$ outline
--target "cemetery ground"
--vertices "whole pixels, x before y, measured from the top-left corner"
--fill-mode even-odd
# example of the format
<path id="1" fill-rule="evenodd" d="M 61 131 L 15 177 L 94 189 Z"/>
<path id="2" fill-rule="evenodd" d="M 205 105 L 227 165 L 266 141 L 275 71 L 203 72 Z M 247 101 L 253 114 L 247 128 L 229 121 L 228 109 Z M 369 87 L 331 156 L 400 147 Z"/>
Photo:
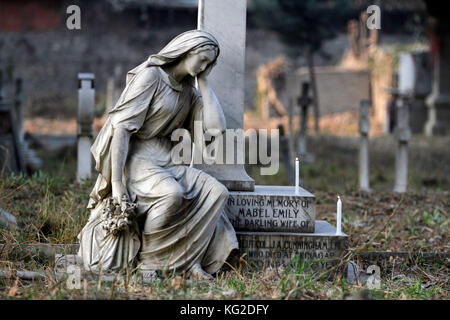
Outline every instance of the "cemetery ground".
<path id="1" fill-rule="evenodd" d="M 316 162 L 301 165 L 302 186 L 317 196 L 316 219 L 326 220 L 335 226 L 336 195 L 340 195 L 343 201 L 343 231 L 349 235 L 349 251 L 338 266 L 327 274 L 307 271 L 305 265 L 298 264 L 287 267 L 256 269 L 246 263 L 245 256 L 241 257 L 239 266 L 218 274 L 213 282 L 200 282 L 169 274 L 149 284 L 144 284 L 130 273 L 103 282 L 93 278 L 82 280 L 80 289 L 69 289 L 66 284 L 67 275 L 58 278 L 54 272 L 53 261 L 41 255 L 23 252 L 20 245 L 34 243 L 71 244 L 77 243 L 77 235 L 87 221 L 88 212 L 85 208 L 95 177 L 82 185 L 74 184 L 76 162 L 76 149 L 67 148 L 58 152 L 40 152 L 45 164 L 43 170 L 28 178 L 21 176 L 0 177 L 0 207 L 15 215 L 19 225 L 17 232 L 0 228 L 0 244 L 7 245 L 0 252 L 0 267 L 3 271 L 26 270 L 38 272 L 43 276 L 30 280 L 8 277 L 0 278 L 0 299 L 359 299 L 449 299 L 450 281 L 449 265 L 450 187 L 450 137 L 414 137 L 410 143 L 408 192 L 402 195 L 393 193 L 395 174 L 395 141 L 392 136 L 372 138 L 370 148 L 370 185 L 373 191 L 369 194 L 359 193 L 358 188 L 358 139 L 323 135 L 310 137 L 308 149 L 316 155 Z M 379 265 L 381 273 L 379 289 L 369 289 L 365 284 L 351 284 L 346 281 L 345 264 L 351 260 L 366 268 L 370 265 Z M 279 173 L 274 176 L 260 176 L 256 166 L 247 166 L 247 172 L 256 180 L 256 184 L 275 185 L 290 185 L 281 164 Z"/>

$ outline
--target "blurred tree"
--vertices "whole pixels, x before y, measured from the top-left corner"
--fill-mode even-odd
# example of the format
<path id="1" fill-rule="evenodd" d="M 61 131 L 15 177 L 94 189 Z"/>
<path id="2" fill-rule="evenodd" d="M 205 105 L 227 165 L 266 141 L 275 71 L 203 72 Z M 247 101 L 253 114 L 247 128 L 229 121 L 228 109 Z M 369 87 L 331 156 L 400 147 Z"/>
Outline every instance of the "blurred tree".
<path id="1" fill-rule="evenodd" d="M 324 40 L 335 38 L 340 27 L 344 25 L 349 18 L 352 12 L 350 5 L 349 0 L 254 0 L 254 7 L 252 19 L 256 26 L 260 28 L 273 31 L 277 33 L 281 41 L 286 45 L 287 51 L 287 55 L 293 58 L 303 55 L 307 61 L 310 74 L 310 78 L 313 97 L 315 124 L 315 132 L 318 133 L 319 103 L 318 103 L 316 82 L 313 68 L 314 64 L 313 58 L 313 54 L 321 49 L 322 44 Z"/>

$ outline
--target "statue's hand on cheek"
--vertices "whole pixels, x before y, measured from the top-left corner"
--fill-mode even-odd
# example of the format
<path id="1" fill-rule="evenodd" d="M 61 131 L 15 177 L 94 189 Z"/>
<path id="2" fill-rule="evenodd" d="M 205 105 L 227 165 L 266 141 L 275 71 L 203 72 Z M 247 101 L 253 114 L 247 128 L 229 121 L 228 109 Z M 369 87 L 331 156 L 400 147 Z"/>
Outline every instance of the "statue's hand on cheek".
<path id="1" fill-rule="evenodd" d="M 198 74 L 198 79 L 201 80 L 206 80 L 206 78 L 210 73 L 212 69 L 213 69 L 217 62 L 213 62 L 215 63 L 210 64 L 204 71 Z"/>

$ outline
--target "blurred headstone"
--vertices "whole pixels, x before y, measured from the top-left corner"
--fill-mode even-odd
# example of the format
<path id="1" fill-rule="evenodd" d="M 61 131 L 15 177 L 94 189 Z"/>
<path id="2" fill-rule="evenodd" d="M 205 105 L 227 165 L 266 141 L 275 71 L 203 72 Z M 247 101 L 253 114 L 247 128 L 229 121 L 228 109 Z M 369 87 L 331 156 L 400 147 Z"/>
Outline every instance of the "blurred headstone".
<path id="1" fill-rule="evenodd" d="M 434 63 L 434 72 L 433 77 L 432 92 L 425 101 L 428 107 L 428 119 L 425 128 L 425 133 L 428 135 L 446 135 L 450 133 L 450 35 L 448 32 L 444 32 L 439 35 L 439 47 Z M 444 19 L 448 25 L 448 19 L 447 15 Z"/>
<path id="2" fill-rule="evenodd" d="M 79 102 L 78 107 L 78 142 L 77 165 L 77 181 L 80 182 L 83 180 L 91 177 L 92 157 L 90 150 L 92 144 L 93 130 L 93 125 L 95 106 L 94 74 L 90 73 L 79 73 L 78 78 L 79 82 L 78 97 Z"/>
<path id="3" fill-rule="evenodd" d="M 403 96 L 408 96 L 410 109 L 410 128 L 412 133 L 422 133 L 427 119 L 427 108 L 425 102 L 425 98 L 431 91 L 431 85 L 432 81 L 431 76 L 431 68 L 429 52 L 425 51 L 415 51 L 413 52 L 406 52 L 401 54 L 399 62 L 398 85 L 399 93 Z"/>
<path id="4" fill-rule="evenodd" d="M 360 105 L 359 120 L 360 143 L 359 158 L 359 186 L 360 190 L 366 192 L 370 192 L 369 179 L 369 137 L 368 137 L 370 129 L 369 114 L 370 105 L 368 100 L 362 100 Z"/>
<path id="5" fill-rule="evenodd" d="M 3 74 L 0 70 L 0 173 L 19 172 L 27 173 L 21 145 L 19 141 L 19 129 L 17 126 L 17 121 L 14 106 L 14 101 L 7 101 L 5 98 L 5 91 L 3 78 Z"/>
<path id="6" fill-rule="evenodd" d="M 396 162 L 396 174 L 394 191 L 401 193 L 406 192 L 408 176 L 408 143 L 411 136 L 411 132 L 409 126 L 409 107 L 405 100 L 406 99 L 397 99 L 397 123 L 396 132 L 395 132 L 397 141 Z"/>
<path id="7" fill-rule="evenodd" d="M 39 170 L 42 166 L 42 161 L 36 154 L 35 150 L 31 149 L 29 143 L 25 138 L 25 133 L 23 130 L 23 102 L 24 96 L 23 81 L 21 78 L 17 78 L 15 85 L 15 95 L 14 99 L 15 115 L 17 122 L 18 139 L 19 143 L 24 159 L 26 167 L 33 172 Z"/>
<path id="8" fill-rule="evenodd" d="M 398 88 L 402 94 L 407 95 L 412 95 L 414 90 L 415 80 L 415 67 L 413 58 L 411 53 L 407 52 L 400 55 L 399 62 L 399 69 Z"/>

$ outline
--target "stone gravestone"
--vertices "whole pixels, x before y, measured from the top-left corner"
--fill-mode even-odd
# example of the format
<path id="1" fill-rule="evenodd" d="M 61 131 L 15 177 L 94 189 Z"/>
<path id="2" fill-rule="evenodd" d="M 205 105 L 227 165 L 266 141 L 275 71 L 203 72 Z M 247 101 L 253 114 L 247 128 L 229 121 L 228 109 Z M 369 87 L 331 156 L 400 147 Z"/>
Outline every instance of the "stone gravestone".
<path id="1" fill-rule="evenodd" d="M 198 9 L 198 29 L 211 33 L 218 40 L 220 47 L 220 53 L 219 60 L 213 72 L 208 76 L 208 80 L 223 108 L 228 129 L 243 129 L 244 97 L 245 53 L 246 19 L 246 0 L 231 0 L 227 1 L 217 0 L 199 0 Z M 196 165 L 196 167 L 215 177 L 230 190 L 245 191 L 252 191 L 254 187 L 254 181 L 246 172 L 243 164 L 216 164 L 214 165 Z M 235 148 L 239 147 L 236 142 Z"/>
<path id="2" fill-rule="evenodd" d="M 253 186 L 254 182 L 246 173 L 242 165 L 216 165 L 200 167 L 227 186 L 230 191 L 228 201 L 225 210 L 236 231 L 241 252 L 247 254 L 247 261 L 260 267 L 278 264 L 287 265 L 295 256 L 305 261 L 320 260 L 316 266 L 326 268 L 340 256 L 347 246 L 347 238 L 346 234 L 336 235 L 336 229 L 325 221 L 315 221 L 315 196 L 300 187 L 300 193 L 296 195 L 294 186 Z M 228 128 L 243 129 L 244 70 L 246 19 L 246 1 L 238 0 L 223 1 L 219 0 L 199 0 L 198 28 L 209 32 L 215 36 L 220 43 L 221 53 L 217 66 L 209 76 L 209 80 L 224 110 Z"/>
<path id="3" fill-rule="evenodd" d="M 78 73 L 79 84 L 78 97 L 79 101 L 78 110 L 78 136 L 77 169 L 77 181 L 81 182 L 83 179 L 91 178 L 92 158 L 90 150 L 92 143 L 94 112 L 95 98 L 94 79 L 94 74 L 88 73 Z"/>

